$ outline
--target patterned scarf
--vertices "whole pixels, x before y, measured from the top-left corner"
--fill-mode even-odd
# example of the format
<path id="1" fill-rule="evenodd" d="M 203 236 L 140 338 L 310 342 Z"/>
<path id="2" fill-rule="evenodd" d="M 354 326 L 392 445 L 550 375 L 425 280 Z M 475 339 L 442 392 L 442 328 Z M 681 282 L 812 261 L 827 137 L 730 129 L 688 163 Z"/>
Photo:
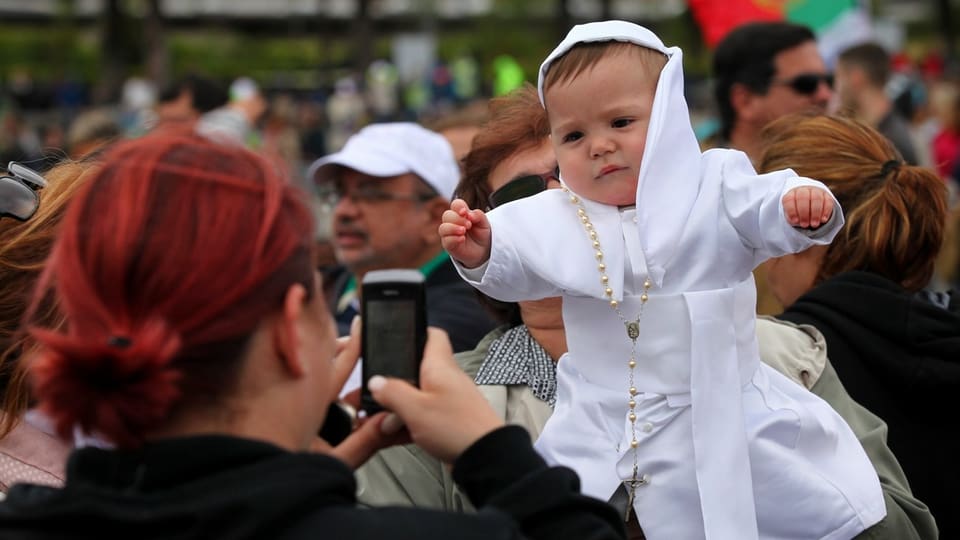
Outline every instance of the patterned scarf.
<path id="1" fill-rule="evenodd" d="M 556 401 L 556 366 L 551 357 L 530 334 L 525 324 L 508 330 L 490 345 L 488 353 L 475 378 L 476 383 L 482 385 L 527 385 L 537 398 L 545 402 L 553 409 Z"/>

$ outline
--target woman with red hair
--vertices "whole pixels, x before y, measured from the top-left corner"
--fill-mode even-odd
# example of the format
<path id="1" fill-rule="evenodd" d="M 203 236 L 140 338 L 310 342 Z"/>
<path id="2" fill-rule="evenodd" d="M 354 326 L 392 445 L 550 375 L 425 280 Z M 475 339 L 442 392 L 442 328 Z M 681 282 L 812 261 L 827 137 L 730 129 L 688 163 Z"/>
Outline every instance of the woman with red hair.
<path id="1" fill-rule="evenodd" d="M 338 345 L 313 264 L 311 215 L 298 192 L 263 160 L 242 149 L 217 145 L 195 137 L 158 135 L 118 144 L 71 202 L 34 299 L 39 307 L 52 289 L 66 322 L 59 328 L 31 327 L 41 350 L 28 360 L 37 400 L 63 437 L 79 429 L 114 444 L 116 449 L 82 448 L 71 454 L 64 488 L 15 485 L 0 508 L 0 537 L 41 539 L 80 535 L 139 538 L 435 538 L 473 531 L 477 538 L 623 538 L 616 513 L 605 504 L 580 495 L 577 479 L 569 469 L 549 468 L 533 451 L 527 433 L 518 427 L 506 427 L 452 360 L 450 344 L 442 332 L 430 330 L 419 390 L 402 381 L 374 376 L 369 385 L 374 397 L 397 416 L 375 414 L 334 449 L 317 439 L 329 405 L 356 361 L 359 347 L 356 333 Z M 477 515 L 446 515 L 420 510 L 357 510 L 354 478 L 346 465 L 357 466 L 379 447 L 408 435 L 428 452 L 454 465 L 454 475 L 476 504 L 491 510 Z M 399 432 L 400 417 L 409 431 Z"/>

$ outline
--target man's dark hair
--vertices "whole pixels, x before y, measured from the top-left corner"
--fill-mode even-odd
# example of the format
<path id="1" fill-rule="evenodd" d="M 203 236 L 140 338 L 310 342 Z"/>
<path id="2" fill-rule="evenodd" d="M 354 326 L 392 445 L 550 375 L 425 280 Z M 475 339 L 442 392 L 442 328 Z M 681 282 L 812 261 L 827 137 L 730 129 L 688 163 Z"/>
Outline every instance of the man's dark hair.
<path id="1" fill-rule="evenodd" d="M 731 89 L 735 83 L 741 83 L 756 94 L 766 94 L 776 71 L 774 59 L 781 52 L 815 39 L 813 32 L 805 26 L 783 22 L 761 22 L 742 25 L 730 32 L 716 47 L 713 57 L 714 93 L 721 119 L 721 132 L 724 138 L 728 138 L 736 120 L 731 101 Z"/>
<path id="2" fill-rule="evenodd" d="M 200 115 L 225 105 L 228 100 L 228 92 L 224 86 L 206 77 L 196 74 L 188 74 L 164 88 L 158 100 L 162 103 L 176 100 L 184 91 L 190 91 L 192 98 L 193 107 Z"/>
<path id="3" fill-rule="evenodd" d="M 871 85 L 877 88 L 884 88 L 891 75 L 891 61 L 890 56 L 884 48 L 874 43 L 864 43 L 844 50 L 838 57 L 838 63 L 863 70 Z"/>

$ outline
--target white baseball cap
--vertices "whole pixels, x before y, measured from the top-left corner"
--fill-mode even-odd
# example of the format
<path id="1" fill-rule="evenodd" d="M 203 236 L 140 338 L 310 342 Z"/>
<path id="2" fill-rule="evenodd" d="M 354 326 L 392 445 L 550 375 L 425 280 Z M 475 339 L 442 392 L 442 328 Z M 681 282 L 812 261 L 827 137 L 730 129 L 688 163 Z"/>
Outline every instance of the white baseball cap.
<path id="1" fill-rule="evenodd" d="M 348 139 L 342 150 L 319 159 L 310 166 L 307 176 L 317 182 L 327 182 L 330 169 L 335 165 L 343 166 L 373 177 L 390 177 L 410 173 L 416 174 L 442 197 L 451 201 L 460 178 L 460 170 L 450 144 L 443 136 L 413 122 L 371 124 L 365 127 Z"/>

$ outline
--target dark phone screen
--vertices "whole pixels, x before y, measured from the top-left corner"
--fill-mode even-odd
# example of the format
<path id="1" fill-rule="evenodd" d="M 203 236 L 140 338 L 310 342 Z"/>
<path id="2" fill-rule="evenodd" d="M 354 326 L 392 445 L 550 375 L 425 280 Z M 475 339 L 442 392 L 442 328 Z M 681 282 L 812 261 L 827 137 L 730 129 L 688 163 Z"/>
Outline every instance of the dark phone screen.
<path id="1" fill-rule="evenodd" d="M 368 300 L 365 307 L 366 331 L 370 333 L 366 343 L 364 362 L 368 373 L 400 378 L 414 382 L 417 378 L 418 361 L 416 357 L 416 327 L 415 314 L 416 302 L 412 300 Z"/>

